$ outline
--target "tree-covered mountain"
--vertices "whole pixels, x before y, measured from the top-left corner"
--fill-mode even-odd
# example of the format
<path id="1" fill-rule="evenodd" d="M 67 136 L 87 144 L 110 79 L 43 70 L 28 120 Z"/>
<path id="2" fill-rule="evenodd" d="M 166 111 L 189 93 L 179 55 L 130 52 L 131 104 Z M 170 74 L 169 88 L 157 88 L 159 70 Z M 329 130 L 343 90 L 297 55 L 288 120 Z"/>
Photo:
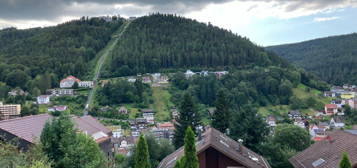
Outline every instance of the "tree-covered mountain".
<path id="1" fill-rule="evenodd" d="M 9 28 L 0 30 L 0 87 L 6 85 L 12 87 L 20 87 L 26 90 L 30 91 L 36 87 L 42 89 L 51 87 L 55 87 L 59 80 L 66 75 L 74 75 L 82 78 L 89 74 L 92 68 L 91 61 L 95 59 L 97 52 L 106 46 L 112 35 L 123 23 L 123 19 L 115 17 L 113 22 L 108 22 L 103 19 L 97 18 L 89 18 L 83 18 L 51 27 L 20 30 L 13 28 Z"/>
<path id="2" fill-rule="evenodd" d="M 356 84 L 357 82 L 357 32 L 352 34 L 323 38 L 299 43 L 267 47 L 268 50 L 276 52 L 277 54 L 300 67 L 305 69 L 316 74 L 322 79 L 330 83 L 334 84 L 339 85 L 347 83 Z"/>
<path id="3" fill-rule="evenodd" d="M 255 45 L 246 38 L 239 36 L 228 31 L 211 25 L 202 23 L 189 19 L 173 15 L 153 14 L 154 15 L 145 16 L 137 19 L 132 22 L 123 36 L 112 55 L 110 67 L 105 75 L 113 77 L 148 72 L 156 72 L 169 69 L 201 68 L 206 69 L 212 68 L 219 69 L 224 69 L 230 67 L 238 67 L 242 68 L 258 66 L 268 66 L 272 65 L 281 66 L 289 66 L 286 62 L 274 54 L 267 52 L 262 48 Z"/>

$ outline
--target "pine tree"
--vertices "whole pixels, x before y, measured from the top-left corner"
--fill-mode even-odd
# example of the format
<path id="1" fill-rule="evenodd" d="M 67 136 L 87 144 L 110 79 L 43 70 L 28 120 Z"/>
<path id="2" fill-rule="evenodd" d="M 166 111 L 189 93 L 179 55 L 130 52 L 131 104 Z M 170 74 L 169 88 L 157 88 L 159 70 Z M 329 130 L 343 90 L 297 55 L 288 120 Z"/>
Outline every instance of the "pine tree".
<path id="1" fill-rule="evenodd" d="M 217 98 L 215 103 L 216 109 L 213 115 L 212 120 L 212 126 L 221 132 L 226 132 L 226 131 L 229 127 L 230 115 L 229 106 L 224 90 L 219 90 L 217 94 Z"/>
<path id="2" fill-rule="evenodd" d="M 144 136 L 142 135 L 141 135 L 137 144 L 135 155 L 135 164 L 134 168 L 150 168 L 151 166 L 149 160 L 149 155 L 147 142 Z"/>
<path id="3" fill-rule="evenodd" d="M 343 155 L 342 159 L 340 163 L 340 166 L 338 167 L 343 168 L 352 168 L 352 165 L 350 161 L 347 153 L 343 153 Z"/>
<path id="4" fill-rule="evenodd" d="M 198 159 L 196 152 L 195 139 L 195 135 L 191 128 L 192 127 L 188 127 L 186 131 L 185 138 L 184 143 L 185 141 L 184 150 L 184 154 L 185 152 L 183 166 L 185 168 L 198 168 L 199 164 Z"/>
<path id="5" fill-rule="evenodd" d="M 232 121 L 230 127 L 230 132 L 229 136 L 233 139 L 238 140 L 238 139 L 242 139 L 244 143 L 248 148 L 255 149 L 264 140 L 266 136 L 269 132 L 268 128 L 264 120 L 257 114 L 257 110 L 256 108 L 251 106 L 252 105 L 246 105 L 234 112 L 234 114 L 232 117 Z"/>
<path id="6" fill-rule="evenodd" d="M 200 119 L 198 112 L 198 110 L 192 96 L 188 93 L 185 93 L 183 97 L 183 101 L 181 103 L 179 107 L 179 116 L 175 125 L 174 144 L 176 148 L 177 148 L 181 147 L 184 143 L 183 142 L 186 130 L 189 126 L 194 129 L 199 125 Z"/>

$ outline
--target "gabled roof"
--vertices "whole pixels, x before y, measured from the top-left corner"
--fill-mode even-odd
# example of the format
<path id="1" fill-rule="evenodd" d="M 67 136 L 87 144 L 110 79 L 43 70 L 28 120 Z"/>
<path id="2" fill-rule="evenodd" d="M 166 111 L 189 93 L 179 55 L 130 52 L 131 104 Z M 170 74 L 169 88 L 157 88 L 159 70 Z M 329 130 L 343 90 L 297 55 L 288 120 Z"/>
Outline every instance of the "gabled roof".
<path id="1" fill-rule="evenodd" d="M 339 163 L 342 157 L 343 152 L 348 152 L 350 159 L 353 164 L 357 163 L 357 135 L 352 134 L 345 131 L 336 131 L 330 134 L 326 138 L 321 141 L 315 143 L 305 150 L 301 152 L 289 159 L 295 168 L 335 168 L 339 167 Z"/>
<path id="2" fill-rule="evenodd" d="M 71 75 L 69 76 L 64 79 L 63 79 L 60 81 L 61 83 L 66 81 L 67 80 L 73 80 L 77 82 L 79 82 L 81 81 L 77 78 Z"/>
<path id="3" fill-rule="evenodd" d="M 252 151 L 235 141 L 225 135 L 217 130 L 213 128 L 209 128 L 203 135 L 202 140 L 196 142 L 196 146 L 197 154 L 204 152 L 207 148 L 211 147 L 215 149 L 223 154 L 228 157 L 243 165 L 247 168 L 270 168 L 268 162 L 261 156 Z M 177 160 L 179 160 L 184 154 L 184 149 L 185 148 L 181 147 L 173 153 L 168 156 L 162 160 L 158 168 L 173 168 Z"/>
<path id="4" fill-rule="evenodd" d="M 325 107 L 328 108 L 337 108 L 337 105 L 335 104 L 326 104 Z"/>
<path id="5" fill-rule="evenodd" d="M 0 129 L 1 129 L 14 135 L 31 143 L 38 143 L 39 139 L 46 122 L 51 121 L 53 117 L 48 114 L 41 114 L 39 115 L 35 115 L 17 118 L 8 120 L 0 121 Z M 80 117 L 74 116 L 72 119 L 76 128 L 82 132 L 92 136 L 97 142 L 102 138 L 108 138 L 109 135 L 111 135 L 111 131 L 91 116 L 84 116 Z M 106 134 L 108 136 L 105 136 L 102 133 Z M 103 136 L 98 136 L 102 134 Z"/>

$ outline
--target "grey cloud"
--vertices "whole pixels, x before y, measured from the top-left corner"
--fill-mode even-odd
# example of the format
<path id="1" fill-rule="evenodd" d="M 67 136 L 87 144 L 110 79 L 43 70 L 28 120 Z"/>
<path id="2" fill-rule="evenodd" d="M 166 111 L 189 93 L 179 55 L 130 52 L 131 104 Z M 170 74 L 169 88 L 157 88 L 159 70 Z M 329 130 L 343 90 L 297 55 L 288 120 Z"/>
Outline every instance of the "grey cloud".
<path id="1" fill-rule="evenodd" d="M 0 0 L 0 19 L 9 20 L 55 20 L 62 16 L 88 16 L 104 14 L 118 14 L 131 15 L 144 14 L 150 12 L 160 12 L 184 14 L 191 11 L 199 10 L 205 7 L 206 5 L 214 3 L 217 4 L 236 0 Z M 286 5 L 286 11 L 292 11 L 303 8 L 306 9 L 319 9 L 345 3 L 357 3 L 357 0 L 240 0 L 243 1 L 250 1 L 279 2 L 278 5 Z M 120 9 L 114 9 L 114 4 L 133 4 L 132 6 L 128 6 Z M 88 9 L 86 7 L 86 5 L 92 6 Z"/>

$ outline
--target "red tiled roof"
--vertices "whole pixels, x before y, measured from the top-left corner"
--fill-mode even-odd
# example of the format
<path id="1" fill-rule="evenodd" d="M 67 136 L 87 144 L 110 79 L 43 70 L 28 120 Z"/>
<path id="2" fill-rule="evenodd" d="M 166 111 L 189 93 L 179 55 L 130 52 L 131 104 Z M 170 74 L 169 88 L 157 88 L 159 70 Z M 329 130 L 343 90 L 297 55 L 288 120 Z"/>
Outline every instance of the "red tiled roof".
<path id="1" fill-rule="evenodd" d="M 301 152 L 289 159 L 295 168 L 335 168 L 339 167 L 339 163 L 341 159 L 343 151 L 349 154 L 350 159 L 353 164 L 357 164 L 357 135 L 352 134 L 344 131 L 336 131 L 328 135 L 328 137 L 321 141 L 315 143 L 305 150 Z M 322 161 L 322 163 L 318 165 L 319 161 L 318 160 Z M 314 167 L 313 162 L 315 165 Z"/>
<path id="2" fill-rule="evenodd" d="M 81 81 L 77 78 L 71 75 L 72 76 L 69 76 L 64 79 L 63 79 L 60 81 L 61 83 L 67 80 L 76 80 L 74 81 L 79 82 Z"/>
<path id="3" fill-rule="evenodd" d="M 337 108 L 337 105 L 335 104 L 326 104 L 325 107 L 328 108 Z"/>

